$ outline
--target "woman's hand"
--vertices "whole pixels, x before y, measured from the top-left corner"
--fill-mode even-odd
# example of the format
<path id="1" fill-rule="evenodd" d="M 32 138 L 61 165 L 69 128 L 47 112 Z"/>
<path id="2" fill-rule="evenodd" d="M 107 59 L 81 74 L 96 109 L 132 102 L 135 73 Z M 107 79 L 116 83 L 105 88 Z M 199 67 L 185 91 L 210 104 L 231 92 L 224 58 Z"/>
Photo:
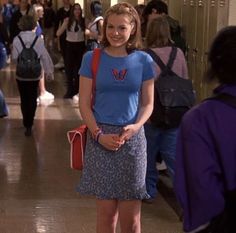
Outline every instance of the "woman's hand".
<path id="1" fill-rule="evenodd" d="M 120 136 L 120 140 L 123 141 L 129 140 L 129 139 L 139 131 L 140 127 L 138 124 L 132 124 L 125 126 L 123 129 L 123 131 Z"/>
<path id="2" fill-rule="evenodd" d="M 99 137 L 99 138 L 98 142 L 108 150 L 116 151 L 124 144 L 124 140 L 121 140 L 118 134 L 101 134 Z"/>

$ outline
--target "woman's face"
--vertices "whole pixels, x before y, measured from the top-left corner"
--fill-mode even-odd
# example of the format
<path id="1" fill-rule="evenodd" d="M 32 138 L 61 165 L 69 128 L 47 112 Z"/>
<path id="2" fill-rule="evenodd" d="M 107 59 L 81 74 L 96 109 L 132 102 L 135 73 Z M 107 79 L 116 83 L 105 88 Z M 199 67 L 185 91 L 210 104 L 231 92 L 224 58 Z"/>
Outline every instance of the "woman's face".
<path id="1" fill-rule="evenodd" d="M 106 29 L 106 35 L 107 39 L 112 47 L 126 47 L 126 45 L 129 39 L 131 34 L 133 34 L 134 28 L 134 23 L 131 23 L 131 20 L 128 15 L 123 14 L 119 15 L 115 14 L 113 14 L 108 17 Z"/>
<path id="2" fill-rule="evenodd" d="M 43 7 L 39 7 L 41 8 L 38 8 L 37 13 L 37 15 L 39 19 L 42 18 L 43 18 L 44 12 L 44 11 Z"/>
<path id="3" fill-rule="evenodd" d="M 79 18 L 82 12 L 81 13 L 81 9 L 79 5 L 76 5 L 74 8 L 74 14 L 75 18 Z"/>

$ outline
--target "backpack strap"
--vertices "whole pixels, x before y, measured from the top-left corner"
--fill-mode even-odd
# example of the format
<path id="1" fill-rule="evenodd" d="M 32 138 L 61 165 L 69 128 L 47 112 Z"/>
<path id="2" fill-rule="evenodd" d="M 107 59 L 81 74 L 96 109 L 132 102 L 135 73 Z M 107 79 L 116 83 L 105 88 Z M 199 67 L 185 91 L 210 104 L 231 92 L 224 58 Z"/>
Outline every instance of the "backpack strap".
<path id="1" fill-rule="evenodd" d="M 177 48 L 176 47 L 172 47 L 171 51 L 167 65 L 165 65 L 158 55 L 151 49 L 147 49 L 145 50 L 153 59 L 158 65 L 160 68 L 162 72 L 169 70 L 171 70 L 172 67 L 175 59 L 176 57 L 177 52 Z"/>
<path id="2" fill-rule="evenodd" d="M 172 47 L 171 54 L 170 52 L 169 60 L 167 64 L 167 67 L 171 70 L 172 67 L 177 54 L 177 47 Z"/>
<path id="3" fill-rule="evenodd" d="M 31 45 L 30 48 L 33 48 L 38 38 L 38 37 L 37 35 L 34 39 L 34 40 Z"/>
<path id="4" fill-rule="evenodd" d="M 226 104 L 231 106 L 235 108 L 236 108 L 236 96 L 231 95 L 226 93 L 221 93 L 217 94 L 213 96 L 206 99 L 204 100 L 218 100 L 225 103 Z"/>
<path id="5" fill-rule="evenodd" d="M 18 35 L 18 37 L 22 45 L 23 49 L 27 48 L 26 47 L 20 35 Z"/>
<path id="6" fill-rule="evenodd" d="M 20 35 L 18 35 L 18 37 L 23 47 L 24 50 L 26 47 Z M 34 48 L 33 47 L 35 44 L 38 38 L 38 36 L 36 36 L 30 47 L 30 48 Z"/>
<path id="7" fill-rule="evenodd" d="M 95 102 L 95 96 L 96 82 L 96 78 L 99 65 L 100 60 L 101 50 L 100 48 L 96 48 L 93 50 L 92 59 L 92 74 L 93 78 L 92 85 L 92 93 L 91 108 L 92 108 Z"/>

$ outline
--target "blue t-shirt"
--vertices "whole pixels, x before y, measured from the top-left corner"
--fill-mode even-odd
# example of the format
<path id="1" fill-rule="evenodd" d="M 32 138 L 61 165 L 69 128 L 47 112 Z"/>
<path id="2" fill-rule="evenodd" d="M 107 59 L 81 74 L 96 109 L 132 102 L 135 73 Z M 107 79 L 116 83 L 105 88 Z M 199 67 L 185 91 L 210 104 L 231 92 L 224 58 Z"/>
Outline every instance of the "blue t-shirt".
<path id="1" fill-rule="evenodd" d="M 114 57 L 109 55 L 104 51 L 102 50 L 100 58 L 96 81 L 95 101 L 94 108 L 94 115 L 97 122 L 100 123 L 123 126 L 129 124 L 135 123 L 139 109 L 139 101 L 142 82 L 151 79 L 155 77 L 153 62 L 152 58 L 144 52 L 140 51 L 136 51 L 124 57 Z M 80 75 L 88 78 L 92 78 L 92 52 L 90 51 L 84 55 L 79 73 Z"/>

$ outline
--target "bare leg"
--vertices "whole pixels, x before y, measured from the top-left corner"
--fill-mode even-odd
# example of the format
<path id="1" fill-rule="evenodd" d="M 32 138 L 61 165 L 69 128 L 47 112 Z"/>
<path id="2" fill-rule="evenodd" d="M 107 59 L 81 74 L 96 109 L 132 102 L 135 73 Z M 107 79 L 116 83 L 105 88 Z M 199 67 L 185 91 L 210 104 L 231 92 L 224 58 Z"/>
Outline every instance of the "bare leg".
<path id="1" fill-rule="evenodd" d="M 39 86 L 40 96 L 44 94 L 46 92 L 45 83 L 45 78 L 44 71 L 42 71 L 42 77 L 39 82 Z"/>
<path id="2" fill-rule="evenodd" d="M 121 233 L 141 233 L 141 224 L 140 220 L 141 214 L 141 201 L 139 200 L 131 200 L 129 201 L 119 201 L 118 207 L 119 211 L 119 217 L 121 229 Z"/>
<path id="3" fill-rule="evenodd" d="M 116 232 L 116 228 L 118 217 L 118 201 L 114 200 L 101 200 L 97 199 L 97 233 L 114 233 Z"/>

